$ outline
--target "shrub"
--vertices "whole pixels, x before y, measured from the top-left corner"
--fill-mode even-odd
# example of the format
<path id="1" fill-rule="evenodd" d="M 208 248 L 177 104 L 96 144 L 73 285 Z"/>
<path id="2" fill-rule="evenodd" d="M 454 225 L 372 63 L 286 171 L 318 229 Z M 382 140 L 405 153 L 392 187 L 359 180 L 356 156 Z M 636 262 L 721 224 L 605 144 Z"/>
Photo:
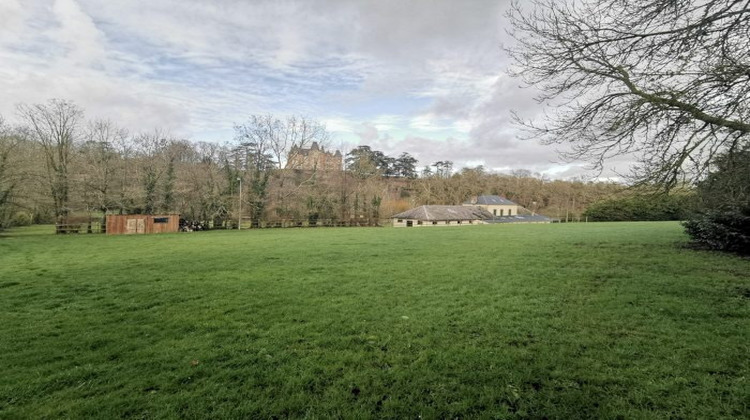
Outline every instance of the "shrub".
<path id="1" fill-rule="evenodd" d="M 684 224 L 686 231 L 696 245 L 711 249 L 734 252 L 750 255 L 750 185 L 748 181 L 750 177 L 750 146 L 742 149 L 720 155 L 712 162 L 713 170 L 697 187 L 698 198 L 702 203 L 705 210 L 697 214 L 690 220 Z"/>
<path id="2" fill-rule="evenodd" d="M 56 221 L 54 214 L 48 209 L 42 209 L 34 213 L 32 224 L 48 224 L 55 223 Z"/>
<path id="3" fill-rule="evenodd" d="M 32 216 L 26 212 L 20 211 L 15 214 L 11 223 L 15 226 L 28 226 L 32 224 L 33 220 Z"/>
<path id="4" fill-rule="evenodd" d="M 709 249 L 739 253 L 745 255 L 750 255 L 750 208 L 736 209 L 714 210 L 706 212 L 701 215 L 683 223 L 686 231 L 695 244 Z"/>
<path id="5" fill-rule="evenodd" d="M 636 195 L 611 199 L 597 202 L 588 207 L 584 214 L 590 221 L 650 221 L 683 220 L 687 217 L 688 211 L 692 197 L 684 194 L 660 195 Z"/>

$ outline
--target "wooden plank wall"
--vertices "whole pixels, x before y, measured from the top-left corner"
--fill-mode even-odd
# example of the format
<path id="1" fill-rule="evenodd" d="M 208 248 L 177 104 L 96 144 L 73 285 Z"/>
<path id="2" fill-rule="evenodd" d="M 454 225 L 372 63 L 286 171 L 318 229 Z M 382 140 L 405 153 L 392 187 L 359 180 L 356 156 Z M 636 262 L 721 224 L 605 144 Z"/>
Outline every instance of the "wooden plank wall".
<path id="1" fill-rule="evenodd" d="M 107 235 L 126 234 L 139 234 L 162 233 L 177 232 L 179 228 L 179 214 L 168 214 L 164 215 L 107 215 L 106 228 Z M 166 223 L 154 223 L 155 219 L 166 219 Z"/>

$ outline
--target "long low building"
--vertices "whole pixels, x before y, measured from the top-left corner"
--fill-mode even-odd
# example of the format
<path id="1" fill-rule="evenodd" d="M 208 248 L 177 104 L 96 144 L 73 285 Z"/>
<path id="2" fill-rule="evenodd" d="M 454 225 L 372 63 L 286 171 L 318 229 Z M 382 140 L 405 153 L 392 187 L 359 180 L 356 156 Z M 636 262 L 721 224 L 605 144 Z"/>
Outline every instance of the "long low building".
<path id="1" fill-rule="evenodd" d="M 482 224 L 487 220 L 492 219 L 494 215 L 481 207 L 473 206 L 431 205 L 424 205 L 392 216 L 393 224 L 394 227 L 413 227 L 436 226 L 452 226 Z"/>

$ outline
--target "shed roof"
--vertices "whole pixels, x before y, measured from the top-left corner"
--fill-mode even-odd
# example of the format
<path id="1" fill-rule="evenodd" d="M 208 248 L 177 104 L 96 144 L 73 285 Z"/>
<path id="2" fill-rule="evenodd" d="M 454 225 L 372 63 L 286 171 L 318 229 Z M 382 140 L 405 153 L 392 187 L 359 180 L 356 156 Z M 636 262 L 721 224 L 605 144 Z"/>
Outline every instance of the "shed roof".
<path id="1" fill-rule="evenodd" d="M 480 220 L 491 219 L 493 215 L 481 207 L 469 206 L 434 205 L 424 205 L 395 215 L 391 218 L 422 220 L 433 220 L 437 221 L 448 220 Z"/>
<path id="2" fill-rule="evenodd" d="M 481 205 L 517 205 L 517 204 L 506 198 L 495 195 L 484 195 L 476 197 L 476 200 L 472 200 L 464 204 Z"/>

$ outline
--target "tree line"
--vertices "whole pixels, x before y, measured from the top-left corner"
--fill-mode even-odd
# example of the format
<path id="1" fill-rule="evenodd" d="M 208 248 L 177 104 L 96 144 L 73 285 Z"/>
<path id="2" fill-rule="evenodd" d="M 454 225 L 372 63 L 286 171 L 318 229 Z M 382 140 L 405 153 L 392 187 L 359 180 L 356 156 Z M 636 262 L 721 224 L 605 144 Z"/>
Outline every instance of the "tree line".
<path id="1" fill-rule="evenodd" d="M 329 220 L 372 224 L 397 212 L 422 204 L 459 204 L 476 195 L 487 194 L 503 195 L 530 209 L 556 217 L 578 217 L 590 203 L 621 190 L 622 186 L 616 184 L 549 180 L 540 175 L 520 170 L 508 175 L 491 173 L 482 168 L 466 168 L 453 172 L 451 161 L 439 161 L 418 171 L 418 161 L 407 152 L 391 157 L 366 145 L 359 146 L 347 153 L 342 171 L 302 170 L 287 156 L 292 148 L 309 148 L 313 142 L 329 145 L 331 138 L 324 125 L 312 119 L 296 116 L 281 118 L 270 115 L 252 115 L 244 122 L 234 127 L 234 140 L 223 143 L 184 140 L 158 129 L 131 134 L 111 120 L 86 120 L 83 109 L 70 101 L 54 99 L 42 104 L 18 105 L 19 124 L 13 126 L 0 118 L 0 225 L 39 223 L 65 223 L 86 218 L 99 218 L 108 213 L 180 213 L 183 218 L 218 227 L 232 227 L 239 219 L 255 225 L 282 220 Z"/>

